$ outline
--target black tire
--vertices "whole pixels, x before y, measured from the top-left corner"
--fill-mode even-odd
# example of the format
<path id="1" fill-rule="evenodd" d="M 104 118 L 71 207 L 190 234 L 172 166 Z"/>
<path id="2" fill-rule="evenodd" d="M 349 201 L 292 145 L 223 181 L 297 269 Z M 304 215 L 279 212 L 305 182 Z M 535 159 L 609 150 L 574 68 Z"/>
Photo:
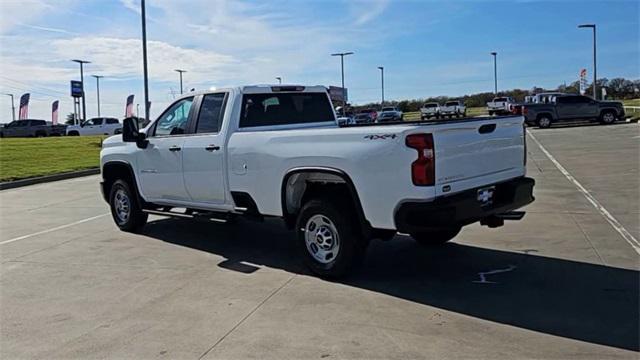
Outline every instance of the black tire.
<path id="1" fill-rule="evenodd" d="M 47 136 L 46 132 L 38 131 L 40 132 L 36 132 L 35 135 L 35 137 L 45 137 Z"/>
<path id="2" fill-rule="evenodd" d="M 429 246 L 435 246 L 444 244 L 449 241 L 453 239 L 460 231 L 462 227 L 454 227 L 452 228 L 439 230 L 419 232 L 411 234 L 411 237 L 416 241 L 422 245 Z"/>
<path id="3" fill-rule="evenodd" d="M 139 203 L 137 194 L 130 184 L 124 180 L 118 180 L 113 183 L 110 190 L 109 201 L 112 216 L 116 224 L 122 231 L 133 232 L 140 230 L 146 223 L 148 218 L 148 214 L 143 212 Z M 123 215 L 125 204 L 126 201 L 128 214 L 127 217 Z"/>
<path id="4" fill-rule="evenodd" d="M 494 114 L 494 112 L 492 111 L 487 112 L 489 113 L 489 116 L 493 116 Z"/>
<path id="5" fill-rule="evenodd" d="M 548 128 L 550 127 L 552 123 L 552 119 L 550 115 L 544 114 L 537 117 L 537 126 L 540 128 Z"/>
<path id="6" fill-rule="evenodd" d="M 298 247 L 305 264 L 313 273 L 325 278 L 338 278 L 343 276 L 361 263 L 367 246 L 367 242 L 362 233 L 355 212 L 350 204 L 338 200 L 312 199 L 304 204 L 298 216 L 296 226 Z M 316 257 L 325 259 L 319 262 Z M 313 250 L 315 246 L 315 256 Z"/>
<path id="7" fill-rule="evenodd" d="M 75 131 L 72 131 L 67 134 L 69 136 L 79 136 L 79 132 Z"/>
<path id="8" fill-rule="evenodd" d="M 606 110 L 601 113 L 601 114 L 599 118 L 600 123 L 604 125 L 606 125 L 613 124 L 616 120 L 616 113 L 610 110 Z"/>

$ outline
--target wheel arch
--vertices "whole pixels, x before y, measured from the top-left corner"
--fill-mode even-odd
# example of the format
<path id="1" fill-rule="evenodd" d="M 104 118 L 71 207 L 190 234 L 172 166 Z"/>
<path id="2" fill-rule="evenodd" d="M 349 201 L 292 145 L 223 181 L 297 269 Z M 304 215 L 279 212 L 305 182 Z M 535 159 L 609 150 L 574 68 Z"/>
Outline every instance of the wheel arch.
<path id="1" fill-rule="evenodd" d="M 136 193 L 138 201 L 144 205 L 144 201 L 141 196 L 133 168 L 130 163 L 120 160 L 111 160 L 103 164 L 101 169 L 102 183 L 102 188 L 103 196 L 108 203 L 109 199 L 109 195 L 111 187 L 116 180 L 121 179 L 127 180 L 128 182 Z"/>
<path id="2" fill-rule="evenodd" d="M 291 169 L 284 175 L 281 187 L 281 202 L 283 218 L 287 227 L 291 228 L 295 225 L 296 217 L 303 205 L 305 199 L 334 187 L 341 188 L 348 193 L 350 199 L 358 218 L 361 228 L 365 234 L 370 232 L 372 228 L 364 213 L 363 207 L 355 186 L 350 177 L 343 170 L 327 167 L 304 167 Z M 317 184 L 314 186 L 309 186 L 309 184 Z"/>

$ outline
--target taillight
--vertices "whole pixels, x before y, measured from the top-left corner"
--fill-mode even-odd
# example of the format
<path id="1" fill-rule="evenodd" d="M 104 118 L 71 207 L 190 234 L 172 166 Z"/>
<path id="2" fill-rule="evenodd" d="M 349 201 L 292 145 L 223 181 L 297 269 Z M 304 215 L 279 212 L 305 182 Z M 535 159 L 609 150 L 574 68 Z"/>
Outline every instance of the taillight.
<path id="1" fill-rule="evenodd" d="M 406 136 L 406 146 L 417 150 L 418 154 L 418 158 L 411 164 L 412 183 L 417 186 L 431 186 L 435 184 L 435 152 L 433 138 L 432 134 L 414 134 Z"/>
<path id="2" fill-rule="evenodd" d="M 526 115 L 528 114 L 528 110 L 524 105 L 522 108 L 522 115 Z"/>

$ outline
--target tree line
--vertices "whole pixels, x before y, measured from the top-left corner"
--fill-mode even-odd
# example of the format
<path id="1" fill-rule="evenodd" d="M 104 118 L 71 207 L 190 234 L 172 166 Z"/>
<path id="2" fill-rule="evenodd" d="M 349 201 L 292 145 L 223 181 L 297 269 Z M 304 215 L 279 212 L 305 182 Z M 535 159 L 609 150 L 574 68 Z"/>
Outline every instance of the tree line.
<path id="1" fill-rule="evenodd" d="M 427 102 L 436 102 L 442 104 L 447 101 L 452 100 L 462 100 L 467 107 L 483 107 L 496 96 L 492 91 L 456 97 L 440 96 L 427 98 L 406 100 L 385 102 L 385 105 L 397 106 L 401 111 L 406 112 L 418 111 L 423 104 Z M 640 80 L 630 80 L 622 78 L 615 78 L 610 80 L 606 78 L 602 78 L 597 80 L 598 93 L 602 88 L 606 88 L 606 99 L 613 100 L 631 99 L 640 97 Z M 498 96 L 507 96 L 512 97 L 519 102 L 523 102 L 526 96 L 544 92 L 548 92 L 579 93 L 579 80 L 569 84 L 563 84 L 551 89 L 546 89 L 538 87 L 534 87 L 528 90 L 522 89 L 515 89 L 498 92 Z M 369 104 L 354 106 L 355 111 L 365 108 L 375 108 L 379 107 L 379 103 L 369 103 Z M 589 83 L 585 95 L 593 97 L 592 85 Z"/>

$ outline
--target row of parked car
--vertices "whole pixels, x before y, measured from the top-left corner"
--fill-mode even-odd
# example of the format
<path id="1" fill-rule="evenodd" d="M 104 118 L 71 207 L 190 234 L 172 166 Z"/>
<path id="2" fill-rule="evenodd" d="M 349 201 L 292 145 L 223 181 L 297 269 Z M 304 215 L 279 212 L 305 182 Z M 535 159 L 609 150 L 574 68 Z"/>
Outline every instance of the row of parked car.
<path id="1" fill-rule="evenodd" d="M 36 137 L 59 136 L 68 135 L 66 136 L 107 135 L 112 135 L 122 133 L 122 125 L 118 119 L 107 117 L 90 118 L 79 125 L 54 125 L 50 122 L 44 120 L 34 119 L 28 119 L 16 120 L 4 125 L 0 129 L 0 137 Z"/>
<path id="2" fill-rule="evenodd" d="M 441 105 L 436 102 L 425 103 L 420 110 L 421 116 L 421 120 L 425 120 L 433 118 L 437 119 L 446 117 L 450 118 L 455 117 L 466 117 L 466 106 L 462 101 L 458 100 L 453 101 L 448 101 Z"/>
<path id="3" fill-rule="evenodd" d="M 403 112 L 395 107 L 383 107 L 379 111 L 372 108 L 362 109 L 355 114 L 351 113 L 347 113 L 344 117 L 339 118 L 340 123 L 353 124 L 367 124 L 400 121 L 404 120 Z"/>

